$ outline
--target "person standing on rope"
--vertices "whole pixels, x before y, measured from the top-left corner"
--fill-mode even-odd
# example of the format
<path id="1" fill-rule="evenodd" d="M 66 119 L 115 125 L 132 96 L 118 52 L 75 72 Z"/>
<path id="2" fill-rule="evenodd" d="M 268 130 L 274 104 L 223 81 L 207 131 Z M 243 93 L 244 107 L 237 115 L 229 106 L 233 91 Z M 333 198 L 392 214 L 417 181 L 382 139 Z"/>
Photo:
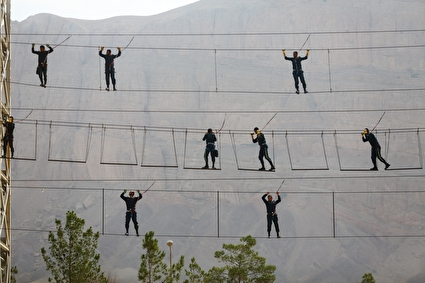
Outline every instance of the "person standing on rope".
<path id="1" fill-rule="evenodd" d="M 254 128 L 254 133 L 251 133 L 252 142 L 254 143 L 258 143 L 259 147 L 260 147 L 259 151 L 259 155 L 258 157 L 262 166 L 259 170 L 261 171 L 265 171 L 264 161 L 263 158 L 264 158 L 270 163 L 271 167 L 268 171 L 275 171 L 275 168 L 271 159 L 268 154 L 268 147 L 264 134 L 256 127 Z M 254 134 L 256 134 L 257 138 L 254 138 Z"/>
<path id="2" fill-rule="evenodd" d="M 13 117 L 11 115 L 7 121 L 3 121 L 3 123 L 5 127 L 6 128 L 4 137 L 3 138 L 3 148 L 4 152 L 3 157 L 6 157 L 7 155 L 7 145 L 9 145 L 11 151 L 11 155 L 12 159 L 14 156 L 13 137 L 13 132 L 15 128 L 15 125 L 13 121 Z"/>
<path id="3" fill-rule="evenodd" d="M 212 169 L 216 169 L 215 166 L 216 151 L 215 142 L 217 141 L 216 137 L 211 128 L 209 129 L 208 129 L 204 136 L 202 140 L 206 142 L 206 146 L 204 154 L 205 166 L 201 168 L 204 169 L 209 169 L 208 161 L 208 157 L 209 153 L 211 155 L 212 165 Z"/>
<path id="4" fill-rule="evenodd" d="M 103 54 L 104 47 L 101 47 L 99 51 L 99 56 L 103 57 L 105 60 L 105 72 L 106 86 L 106 90 L 109 91 L 110 79 L 111 77 L 113 88 L 113 90 L 116 91 L 116 81 L 115 76 L 114 59 L 119 57 L 121 54 L 121 48 L 117 46 L 118 52 L 119 53 L 115 55 L 111 53 L 111 51 L 109 48 L 106 52 L 106 54 Z"/>
<path id="5" fill-rule="evenodd" d="M 287 57 L 285 51 L 285 49 L 282 50 L 285 60 L 288 60 L 292 62 L 293 72 L 292 72 L 295 83 L 296 93 L 299 94 L 299 79 L 300 79 L 303 86 L 304 92 L 305 93 L 309 93 L 306 89 L 306 84 L 304 76 L 304 73 L 302 69 L 301 61 L 306 60 L 308 57 L 309 53 L 309 49 L 307 49 L 305 57 L 298 57 L 298 52 L 296 51 L 293 52 L 293 57 Z"/>
<path id="6" fill-rule="evenodd" d="M 37 54 L 38 56 L 38 65 L 36 70 L 36 74 L 38 74 L 40 81 L 40 86 L 45 87 L 46 87 L 47 79 L 47 55 L 55 50 L 48 44 L 45 45 L 50 49 L 47 52 L 42 44 L 39 51 L 35 51 L 34 48 L 35 45 L 36 44 L 32 43 L 32 53 Z"/>
<path id="7" fill-rule="evenodd" d="M 268 238 L 270 238 L 271 227 L 273 222 L 277 234 L 277 238 L 280 238 L 279 231 L 280 233 L 278 221 L 278 216 L 276 213 L 276 205 L 281 202 L 281 198 L 278 191 L 277 193 L 276 191 L 277 199 L 275 202 L 269 192 L 268 192 L 262 196 L 262 199 L 266 206 L 267 216 L 267 226 Z M 267 201 L 266 199 L 267 196 Z"/>
<path id="8" fill-rule="evenodd" d="M 139 196 L 135 198 L 134 196 L 134 192 L 132 191 L 129 192 L 129 197 L 124 196 L 124 195 L 127 191 L 128 190 L 124 190 L 121 194 L 120 197 L 125 201 L 127 210 L 126 212 L 125 221 L 125 227 L 126 231 L 125 235 L 128 236 L 129 234 L 129 227 L 130 219 L 131 219 L 134 225 L 136 232 L 137 237 L 139 236 L 138 229 L 139 228 L 137 220 L 137 214 L 135 210 L 136 204 L 141 198 L 142 200 L 142 195 L 138 189 L 137 191 L 139 195 Z"/>
<path id="9" fill-rule="evenodd" d="M 362 134 L 362 138 L 363 142 L 369 142 L 371 146 L 371 157 L 373 165 L 375 165 L 369 170 L 378 171 L 376 160 L 378 158 L 381 162 L 385 164 L 385 170 L 389 169 L 390 164 L 386 162 L 386 161 L 381 155 L 381 147 L 377 139 L 374 134 L 370 132 L 368 128 L 365 128 Z"/>

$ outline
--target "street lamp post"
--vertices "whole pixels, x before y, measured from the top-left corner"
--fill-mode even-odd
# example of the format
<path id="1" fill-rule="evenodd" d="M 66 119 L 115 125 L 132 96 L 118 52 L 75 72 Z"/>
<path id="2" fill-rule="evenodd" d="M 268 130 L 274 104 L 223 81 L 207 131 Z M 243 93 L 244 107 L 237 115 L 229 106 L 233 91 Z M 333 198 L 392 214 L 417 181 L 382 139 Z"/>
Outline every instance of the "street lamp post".
<path id="1" fill-rule="evenodd" d="M 172 248 L 173 242 L 172 240 L 168 240 L 167 243 L 168 247 L 169 245 L 170 255 L 170 274 L 171 282 L 173 281 L 172 278 Z"/>

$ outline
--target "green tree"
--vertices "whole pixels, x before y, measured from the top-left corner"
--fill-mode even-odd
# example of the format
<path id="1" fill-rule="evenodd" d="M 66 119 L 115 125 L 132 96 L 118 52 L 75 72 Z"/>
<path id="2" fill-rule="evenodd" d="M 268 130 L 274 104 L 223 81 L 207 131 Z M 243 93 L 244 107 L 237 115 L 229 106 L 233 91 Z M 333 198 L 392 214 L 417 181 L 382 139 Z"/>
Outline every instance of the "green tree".
<path id="1" fill-rule="evenodd" d="M 108 282 L 98 263 L 101 255 L 96 253 L 97 245 L 98 247 L 99 232 L 94 233 L 91 227 L 86 231 L 83 231 L 85 223 L 84 219 L 78 218 L 75 212 L 69 210 L 66 215 L 66 223 L 64 229 L 59 219 L 55 219 L 57 234 L 56 238 L 53 232 L 49 232 L 48 240 L 50 245 L 48 252 L 44 247 L 40 250 L 47 267 L 46 269 L 51 271 L 54 281 L 58 283 L 73 283 L 77 282 L 98 283 Z M 52 282 L 51 277 L 48 282 Z"/>
<path id="2" fill-rule="evenodd" d="M 184 266 L 184 256 L 181 256 L 178 262 L 171 265 L 171 269 L 169 270 L 169 274 L 165 281 L 165 283 L 167 283 L 178 282 L 180 279 L 182 270 Z"/>
<path id="3" fill-rule="evenodd" d="M 375 283 L 375 280 L 372 274 L 370 273 L 365 273 L 362 278 L 362 279 L 361 283 Z"/>
<path id="4" fill-rule="evenodd" d="M 191 263 L 189 265 L 189 270 L 185 269 L 185 275 L 189 278 L 185 280 L 184 283 L 204 283 L 205 281 L 204 276 L 205 278 L 205 271 L 203 270 L 202 269 L 196 261 L 194 257 L 191 259 Z"/>
<path id="5" fill-rule="evenodd" d="M 17 266 L 13 266 L 12 268 L 11 266 L 11 281 L 9 282 L 14 283 L 16 283 L 17 282 L 15 276 L 16 274 L 17 276 L 18 272 Z"/>
<path id="6" fill-rule="evenodd" d="M 218 259 L 218 261 L 224 263 L 225 267 L 213 267 L 208 272 L 205 282 L 213 283 L 217 282 L 238 283 L 263 283 L 274 282 L 276 278 L 274 274 L 276 267 L 272 265 L 266 265 L 266 259 L 258 255 L 258 252 L 251 249 L 256 245 L 256 239 L 249 235 L 239 240 L 243 243 L 238 245 L 228 244 L 223 244 L 223 250 L 215 252 L 214 257 Z"/>
<path id="7" fill-rule="evenodd" d="M 179 261 L 171 265 L 171 269 L 164 261 L 166 254 L 165 252 L 160 250 L 158 244 L 158 240 L 154 238 L 154 231 L 150 231 L 145 234 L 144 239 L 142 243 L 142 247 L 146 250 L 146 253 L 141 256 L 142 261 L 139 269 L 138 276 L 139 281 L 146 283 L 160 282 L 167 283 L 178 282 L 181 276 L 181 272 L 184 266 L 184 256 L 181 256 Z"/>
<path id="8" fill-rule="evenodd" d="M 169 274 L 169 270 L 167 265 L 163 261 L 166 255 L 164 251 L 159 250 L 158 240 L 154 238 L 154 231 L 150 231 L 146 233 L 142 243 L 142 247 L 146 250 L 146 253 L 141 255 L 141 259 L 142 261 L 139 269 L 138 276 L 139 281 L 146 283 L 151 283 L 165 280 Z"/>

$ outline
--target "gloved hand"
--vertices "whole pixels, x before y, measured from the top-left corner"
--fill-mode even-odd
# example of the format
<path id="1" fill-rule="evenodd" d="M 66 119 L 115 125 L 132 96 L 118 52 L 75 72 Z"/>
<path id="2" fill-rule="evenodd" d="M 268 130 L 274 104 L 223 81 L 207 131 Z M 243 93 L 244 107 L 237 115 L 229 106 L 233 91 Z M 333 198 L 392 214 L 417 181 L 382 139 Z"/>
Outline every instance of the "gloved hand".
<path id="1" fill-rule="evenodd" d="M 104 49 L 103 45 L 102 47 L 101 45 L 100 50 L 103 51 Z"/>
<path id="2" fill-rule="evenodd" d="M 138 191 L 137 189 L 138 194 L 141 194 L 139 189 Z"/>
<path id="3" fill-rule="evenodd" d="M 121 51 L 121 48 L 119 47 L 117 47 L 118 51 Z"/>
<path id="4" fill-rule="evenodd" d="M 48 44 L 46 44 L 46 47 L 50 48 L 50 45 Z"/>
<path id="5" fill-rule="evenodd" d="M 126 193 L 128 191 L 124 189 L 124 193 Z"/>
<path id="6" fill-rule="evenodd" d="M 35 45 L 35 43 L 32 43 L 32 47 L 36 46 Z"/>

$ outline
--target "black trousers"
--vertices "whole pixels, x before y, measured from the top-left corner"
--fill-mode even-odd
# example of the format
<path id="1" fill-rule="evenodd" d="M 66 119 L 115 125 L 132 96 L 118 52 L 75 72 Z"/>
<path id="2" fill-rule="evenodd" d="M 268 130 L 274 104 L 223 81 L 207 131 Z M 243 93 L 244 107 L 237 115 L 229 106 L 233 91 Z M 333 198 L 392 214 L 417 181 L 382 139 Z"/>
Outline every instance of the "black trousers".
<path id="1" fill-rule="evenodd" d="M 295 83 L 295 87 L 298 91 L 299 89 L 299 80 L 300 78 L 304 90 L 306 89 L 306 85 L 303 73 L 303 71 L 293 71 L 293 76 Z"/>
<path id="2" fill-rule="evenodd" d="M 7 150 L 7 145 L 9 145 L 11 152 L 12 158 L 14 155 L 13 138 L 13 136 L 9 135 L 5 135 L 3 141 L 4 156 L 6 156 Z"/>
<path id="3" fill-rule="evenodd" d="M 371 150 L 371 156 L 372 162 L 375 168 L 376 166 L 377 168 L 376 160 L 377 158 L 383 163 L 386 165 L 387 165 L 387 163 L 385 159 L 381 156 L 381 148 L 379 147 L 372 147 Z"/>
<path id="4" fill-rule="evenodd" d="M 138 228 L 139 228 L 137 220 L 137 214 L 134 210 L 134 212 L 128 212 L 130 211 L 126 212 L 125 223 L 126 232 L 128 233 L 129 226 L 130 220 L 131 219 L 134 225 L 134 227 L 137 233 L 138 233 Z"/>
<path id="5" fill-rule="evenodd" d="M 40 83 L 45 85 L 47 82 L 47 64 L 39 64 L 38 66 L 37 73 L 39 77 L 40 81 Z"/>
<path id="6" fill-rule="evenodd" d="M 116 83 L 115 74 L 115 69 L 113 68 L 109 69 L 106 69 L 105 72 L 105 78 L 107 87 L 109 88 L 110 83 L 110 79 L 112 80 L 112 84 L 114 87 Z"/>
<path id="7" fill-rule="evenodd" d="M 263 158 L 265 158 L 270 164 L 272 168 L 274 167 L 273 163 L 270 157 L 269 158 L 268 150 L 268 146 L 266 145 L 262 145 L 261 147 L 260 145 L 259 155 L 258 157 L 262 166 L 263 169 L 264 167 L 264 162 Z"/>
<path id="8" fill-rule="evenodd" d="M 270 234 L 272 225 L 272 221 L 275 227 L 276 232 L 279 233 L 280 231 L 279 229 L 278 218 L 277 214 L 267 214 L 267 231 L 270 236 Z"/>

